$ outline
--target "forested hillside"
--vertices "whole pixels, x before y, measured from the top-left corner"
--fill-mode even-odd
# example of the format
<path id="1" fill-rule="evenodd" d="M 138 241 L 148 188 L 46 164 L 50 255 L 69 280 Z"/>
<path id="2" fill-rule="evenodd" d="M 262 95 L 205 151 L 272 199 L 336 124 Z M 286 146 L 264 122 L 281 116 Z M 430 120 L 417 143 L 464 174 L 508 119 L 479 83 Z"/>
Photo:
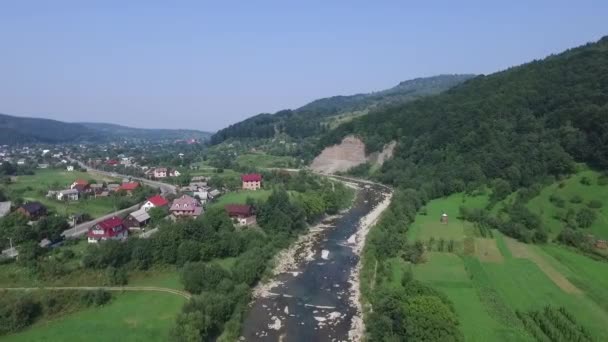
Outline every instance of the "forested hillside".
<path id="1" fill-rule="evenodd" d="M 217 144 L 231 138 L 270 138 L 279 133 L 284 133 L 295 138 L 303 138 L 318 134 L 326 130 L 327 126 L 326 119 L 340 114 L 351 115 L 361 114 L 380 107 L 411 101 L 425 96 L 437 94 L 453 87 L 473 77 L 473 75 L 441 75 L 433 77 L 419 78 L 402 82 L 398 85 L 389 89 L 372 93 L 347 96 L 336 96 L 317 100 L 294 110 L 283 110 L 273 114 L 260 114 L 230 126 L 217 132 L 211 139 L 212 144 Z"/>
<path id="2" fill-rule="evenodd" d="M 57 143 L 89 140 L 87 141 L 94 141 L 102 138 L 98 133 L 79 124 L 67 123 L 54 120 L 33 118 L 18 117 L 0 114 L 0 144 L 11 144 L 41 142 L 42 143 Z"/>
<path id="3" fill-rule="evenodd" d="M 574 161 L 585 162 L 593 167 L 608 168 L 608 36 L 600 41 L 487 76 L 480 76 L 442 94 L 399 106 L 391 107 L 377 113 L 359 118 L 340 126 L 323 137 L 319 148 L 335 143 L 348 134 L 355 134 L 363 138 L 369 151 L 377 151 L 387 142 L 396 139 L 399 143 L 393 160 L 385 164 L 376 176 L 381 181 L 403 187 L 423 190 L 426 196 L 437 197 L 491 183 L 504 195 L 519 187 L 526 187 L 548 176 L 559 176 L 574 171 Z"/>

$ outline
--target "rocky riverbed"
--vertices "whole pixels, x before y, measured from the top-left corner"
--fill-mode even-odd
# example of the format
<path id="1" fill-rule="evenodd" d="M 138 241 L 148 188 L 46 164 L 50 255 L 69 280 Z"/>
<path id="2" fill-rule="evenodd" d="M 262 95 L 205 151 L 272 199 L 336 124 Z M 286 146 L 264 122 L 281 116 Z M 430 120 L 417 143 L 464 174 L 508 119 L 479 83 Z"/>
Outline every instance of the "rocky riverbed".
<path id="1" fill-rule="evenodd" d="M 367 232 L 390 202 L 391 193 L 385 187 L 361 182 L 354 182 L 359 188 L 355 201 L 350 209 L 338 215 L 326 218 L 318 225 L 311 228 L 290 247 L 277 255 L 276 259 L 273 279 L 264 284 L 260 284 L 254 291 L 254 300 L 244 323 L 241 340 L 250 341 L 355 341 L 360 339 L 364 328 L 361 321 L 358 292 L 358 255 L 362 249 Z"/>

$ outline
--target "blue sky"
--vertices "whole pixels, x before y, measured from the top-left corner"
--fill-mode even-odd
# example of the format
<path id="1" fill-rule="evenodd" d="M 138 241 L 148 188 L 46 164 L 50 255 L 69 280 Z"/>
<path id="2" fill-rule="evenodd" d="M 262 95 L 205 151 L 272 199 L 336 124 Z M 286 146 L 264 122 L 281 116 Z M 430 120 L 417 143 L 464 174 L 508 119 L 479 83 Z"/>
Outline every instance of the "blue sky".
<path id="1" fill-rule="evenodd" d="M 51 118 L 68 121 L 99 121 L 146 127 L 188 128 L 215 130 L 258 113 L 298 107 L 316 98 L 380 90 L 408 79 L 445 73 L 490 73 L 608 36 L 608 1 L 502 1 L 500 5 L 485 1 L 174 1 L 38 1 L 20 0 L 0 3 L 0 113 Z"/>

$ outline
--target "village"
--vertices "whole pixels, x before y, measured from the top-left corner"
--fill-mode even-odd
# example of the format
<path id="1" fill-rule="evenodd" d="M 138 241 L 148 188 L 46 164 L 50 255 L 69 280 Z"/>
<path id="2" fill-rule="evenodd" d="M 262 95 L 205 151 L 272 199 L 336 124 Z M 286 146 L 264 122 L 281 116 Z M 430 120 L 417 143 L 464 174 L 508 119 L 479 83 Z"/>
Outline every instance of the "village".
<path id="1" fill-rule="evenodd" d="M 243 202 L 243 193 L 251 193 L 262 189 L 262 174 L 242 174 L 240 187 L 212 186 L 210 176 L 187 176 L 174 167 L 149 167 L 133 162 L 134 158 L 124 157 L 97 159 L 89 158 L 87 167 L 73 158 L 69 146 L 64 149 L 55 147 L 55 151 L 40 147 L 25 147 L 8 149 L 5 145 L 0 151 L 1 165 L 4 169 L 6 191 L 12 194 L 22 193 L 23 198 L 13 202 L 6 198 L 0 198 L 0 218 L 16 213 L 26 218 L 29 226 L 33 226 L 42 219 L 51 216 L 65 217 L 67 224 L 66 229 L 61 236 L 45 237 L 37 242 L 41 248 L 61 246 L 65 238 L 75 239 L 85 236 L 88 243 L 96 243 L 107 240 L 123 241 L 131 237 L 147 238 L 156 232 L 160 220 L 178 221 L 198 218 L 204 215 L 206 208 L 215 205 L 222 206 L 237 228 L 242 228 L 256 225 L 255 207 Z M 1 257 L 18 258 L 18 251 L 13 242 L 20 240 L 7 235 Z M 236 194 L 234 203 L 230 202 L 216 203 L 221 196 L 231 192 Z M 173 184 L 180 177 L 179 185 L 171 185 L 171 192 L 159 191 L 157 184 Z M 134 170 L 143 178 L 119 174 L 125 167 Z M 27 178 L 35 185 L 19 186 Z M 178 158 L 183 158 L 184 153 L 178 153 Z M 46 161 L 43 165 L 34 161 Z M 46 186 L 45 195 L 40 194 Z"/>

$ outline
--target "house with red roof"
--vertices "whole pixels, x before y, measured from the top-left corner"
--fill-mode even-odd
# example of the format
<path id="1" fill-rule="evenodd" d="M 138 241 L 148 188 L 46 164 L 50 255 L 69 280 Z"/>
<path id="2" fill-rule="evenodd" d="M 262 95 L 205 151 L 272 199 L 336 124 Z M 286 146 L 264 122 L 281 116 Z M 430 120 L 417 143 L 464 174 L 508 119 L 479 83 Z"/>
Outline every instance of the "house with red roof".
<path id="1" fill-rule="evenodd" d="M 89 229 L 87 233 L 88 243 L 98 243 L 99 241 L 112 240 L 125 240 L 128 235 L 128 230 L 124 224 L 122 219 L 115 216 L 108 219 L 102 221 L 96 224 Z"/>
<path id="2" fill-rule="evenodd" d="M 111 166 L 115 166 L 119 164 L 119 161 L 112 159 L 106 161 L 106 164 Z"/>
<path id="3" fill-rule="evenodd" d="M 126 192 L 127 192 L 127 194 L 131 195 L 133 191 L 140 187 L 138 182 L 126 182 L 128 183 L 124 183 L 119 187 L 119 191 L 122 190 Z"/>
<path id="4" fill-rule="evenodd" d="M 261 174 L 254 173 L 252 174 L 245 174 L 241 175 L 242 185 L 242 189 L 245 190 L 257 190 L 261 188 L 262 176 Z"/>
<path id="5" fill-rule="evenodd" d="M 70 189 L 76 189 L 80 191 L 78 192 L 82 192 L 89 187 L 89 182 L 85 180 L 81 179 L 77 179 L 71 184 Z"/>
<path id="6" fill-rule="evenodd" d="M 192 197 L 187 195 L 182 195 L 182 196 L 174 200 L 169 210 L 173 216 L 178 217 L 191 217 L 196 218 L 202 214 L 203 209 L 199 201 Z"/>
<path id="7" fill-rule="evenodd" d="M 251 225 L 256 223 L 256 217 L 254 208 L 250 205 L 234 204 L 229 204 L 224 207 L 227 213 L 233 220 L 233 222 L 239 226 L 246 226 Z"/>
<path id="8" fill-rule="evenodd" d="M 159 207 L 168 207 L 169 202 L 163 196 L 159 195 L 154 195 L 156 196 L 151 197 L 142 205 L 141 209 L 142 209 L 147 212 L 148 211 L 152 208 Z"/>

